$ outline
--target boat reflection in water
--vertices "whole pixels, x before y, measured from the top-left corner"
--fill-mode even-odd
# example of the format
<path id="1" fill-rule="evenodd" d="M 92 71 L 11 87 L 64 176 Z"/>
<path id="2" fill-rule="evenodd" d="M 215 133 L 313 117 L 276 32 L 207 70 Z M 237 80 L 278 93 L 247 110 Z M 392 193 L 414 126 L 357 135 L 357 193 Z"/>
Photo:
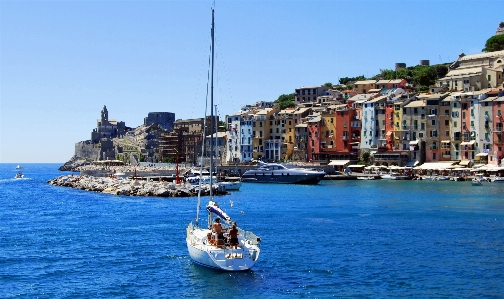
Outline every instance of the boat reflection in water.
<path id="1" fill-rule="evenodd" d="M 326 173 L 322 171 L 311 169 L 298 168 L 293 165 L 273 163 L 260 163 L 258 169 L 249 170 L 244 173 L 242 177 L 242 182 L 259 183 L 269 183 L 292 184 L 318 184 L 325 175 Z"/>

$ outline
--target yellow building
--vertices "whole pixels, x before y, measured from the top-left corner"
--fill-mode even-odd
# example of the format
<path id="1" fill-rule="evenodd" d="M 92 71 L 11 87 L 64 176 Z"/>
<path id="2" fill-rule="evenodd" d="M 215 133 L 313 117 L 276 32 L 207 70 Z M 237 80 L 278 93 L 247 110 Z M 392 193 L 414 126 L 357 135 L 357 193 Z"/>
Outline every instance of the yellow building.
<path id="1" fill-rule="evenodd" d="M 266 141 L 270 139 L 270 129 L 272 122 L 272 116 L 279 110 L 276 108 L 265 108 L 255 113 L 252 117 L 252 135 L 253 157 L 255 159 L 259 159 L 263 158 L 270 159 L 266 155 L 267 151 L 265 145 Z M 268 145 L 268 151 L 269 149 L 269 143 Z"/>

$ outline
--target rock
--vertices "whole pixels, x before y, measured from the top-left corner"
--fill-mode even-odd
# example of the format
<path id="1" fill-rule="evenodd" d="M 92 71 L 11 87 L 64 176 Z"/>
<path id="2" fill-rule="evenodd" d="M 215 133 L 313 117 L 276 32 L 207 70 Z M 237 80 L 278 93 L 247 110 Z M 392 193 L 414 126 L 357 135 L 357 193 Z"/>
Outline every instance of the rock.
<path id="1" fill-rule="evenodd" d="M 76 171 L 75 169 L 80 166 L 87 165 L 91 164 L 91 162 L 85 158 L 77 157 L 78 156 L 74 156 L 62 166 L 57 170 L 64 171 Z"/>
<path id="2" fill-rule="evenodd" d="M 123 179 L 96 177 L 83 175 L 81 176 L 67 175 L 69 176 L 61 176 L 48 181 L 50 185 L 67 187 L 116 195 L 135 196 L 177 197 L 184 197 L 197 196 L 200 186 L 186 185 L 167 184 L 164 182 L 159 182 Z M 201 194 L 205 196 L 209 194 L 210 186 L 203 184 Z M 214 194 L 219 195 L 228 194 L 225 192 L 220 192 L 214 185 Z"/>

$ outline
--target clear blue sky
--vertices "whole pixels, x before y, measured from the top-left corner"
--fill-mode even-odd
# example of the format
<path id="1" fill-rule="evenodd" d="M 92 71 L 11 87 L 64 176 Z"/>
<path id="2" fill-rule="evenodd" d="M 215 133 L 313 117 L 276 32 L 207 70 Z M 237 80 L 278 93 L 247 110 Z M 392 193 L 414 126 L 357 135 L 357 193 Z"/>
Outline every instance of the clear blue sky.
<path id="1" fill-rule="evenodd" d="M 141 125 L 148 112 L 166 111 L 175 113 L 177 119 L 203 118 L 207 79 L 212 1 L 10 1 L 0 0 L 0 163 L 65 162 L 73 156 L 75 142 L 89 139 L 104 104 L 108 109 L 110 118 L 125 121 L 127 126 L 134 127 Z M 221 116 L 234 113 L 243 105 L 263 101 L 273 101 L 281 94 L 294 92 L 296 87 L 318 85 L 328 82 L 337 83 L 340 77 L 373 76 L 383 69 L 393 69 L 395 62 L 404 62 L 409 66 L 416 65 L 422 59 L 428 59 L 433 64 L 453 61 L 462 52 L 469 54 L 479 53 L 487 39 L 494 34 L 499 22 L 504 21 L 502 0 L 456 1 L 445 0 L 397 1 L 378 0 L 326 1 L 216 1 L 216 74 L 215 101 Z"/>

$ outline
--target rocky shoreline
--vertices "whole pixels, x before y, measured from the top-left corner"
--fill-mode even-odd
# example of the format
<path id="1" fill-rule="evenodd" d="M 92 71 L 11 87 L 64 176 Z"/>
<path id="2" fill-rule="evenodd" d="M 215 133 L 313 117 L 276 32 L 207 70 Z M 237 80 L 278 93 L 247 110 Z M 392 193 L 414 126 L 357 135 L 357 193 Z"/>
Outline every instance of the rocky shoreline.
<path id="1" fill-rule="evenodd" d="M 49 180 L 48 183 L 55 186 L 69 187 L 88 191 L 92 191 L 115 195 L 134 196 L 172 197 L 190 197 L 198 195 L 199 189 L 199 185 L 181 184 L 178 185 L 173 183 L 153 181 L 143 180 L 137 180 L 108 177 L 78 176 L 69 175 L 65 175 Z M 223 195 L 228 194 L 225 190 L 219 189 L 216 184 L 213 187 L 213 195 Z M 202 185 L 201 195 L 208 196 L 210 193 L 210 185 Z"/>
<path id="2" fill-rule="evenodd" d="M 78 157 L 74 155 L 73 157 L 58 169 L 58 170 L 63 171 L 71 171 L 75 172 L 78 167 L 91 164 L 91 161 L 88 159 L 82 157 Z"/>

